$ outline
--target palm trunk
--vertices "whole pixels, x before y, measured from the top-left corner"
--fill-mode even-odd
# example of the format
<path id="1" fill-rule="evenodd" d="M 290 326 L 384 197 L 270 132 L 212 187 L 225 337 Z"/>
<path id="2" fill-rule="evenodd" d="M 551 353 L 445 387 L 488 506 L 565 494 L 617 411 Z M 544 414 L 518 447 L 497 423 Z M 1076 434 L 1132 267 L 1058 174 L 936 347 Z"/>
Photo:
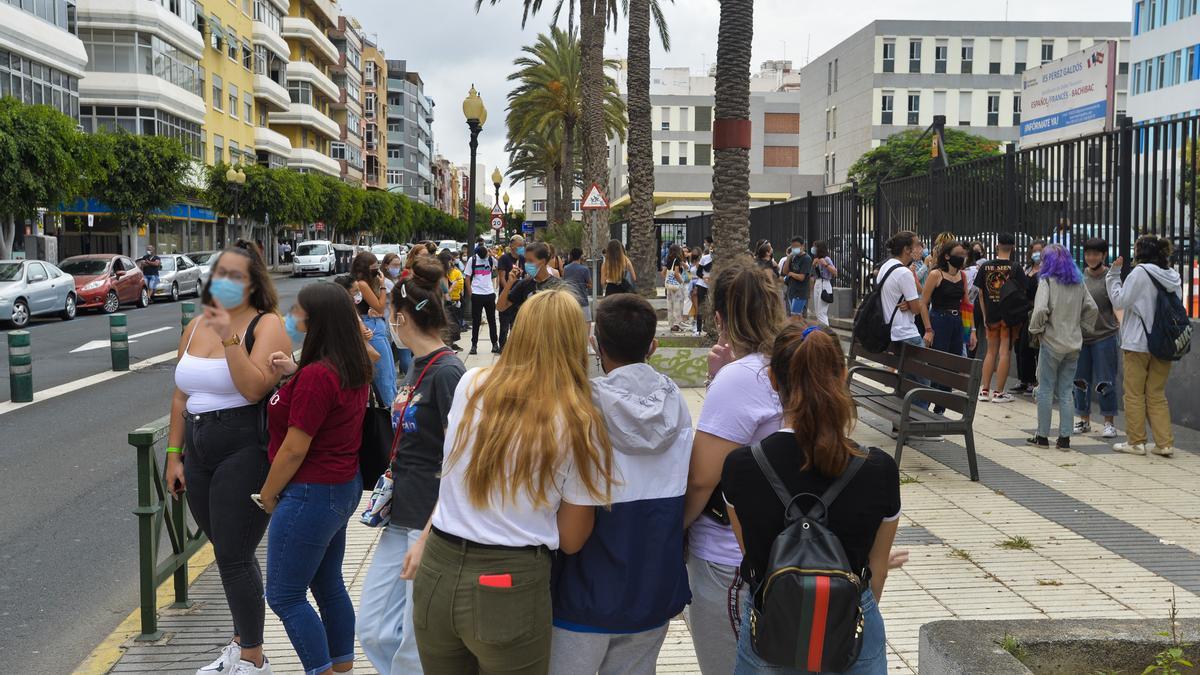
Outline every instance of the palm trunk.
<path id="1" fill-rule="evenodd" d="M 641 294 L 648 297 L 656 296 L 656 285 L 648 281 L 656 278 L 657 270 L 656 260 L 657 252 L 654 217 L 654 171 L 650 89 L 650 0 L 629 0 L 627 11 L 629 25 L 628 48 L 628 160 L 630 203 L 628 210 L 630 245 L 629 253 L 638 277 L 643 282 L 637 286 Z"/>
<path id="2" fill-rule="evenodd" d="M 543 181 L 546 186 L 546 209 L 548 225 L 554 225 L 558 215 L 560 197 L 559 186 L 561 183 L 562 170 L 561 165 L 554 165 L 547 173 Z"/>
<path id="3" fill-rule="evenodd" d="M 753 36 L 753 0 L 721 0 L 718 36 L 715 96 L 713 200 L 713 234 L 717 267 L 740 255 L 746 255 L 749 249 L 749 83 L 751 48 Z"/>
<path id="4" fill-rule="evenodd" d="M 581 85 L 583 146 L 583 165 L 584 185 L 589 186 L 594 183 L 604 188 L 608 184 L 607 140 L 603 108 L 604 94 L 604 42 L 609 0 L 580 0 Z M 589 236 L 584 248 L 594 257 L 603 245 L 603 233 L 607 228 L 608 210 L 589 211 Z"/>
<path id="5" fill-rule="evenodd" d="M 555 217 L 559 224 L 571 220 L 573 214 L 571 206 L 575 184 L 575 141 L 577 121 L 569 116 L 563 121 L 563 153 L 560 177 L 556 185 L 559 192 L 559 210 Z"/>
<path id="6" fill-rule="evenodd" d="M 0 220 L 0 259 L 11 259 L 13 254 L 13 244 L 15 239 L 16 223 L 16 219 L 14 215 L 10 213 L 5 216 L 3 220 Z"/>

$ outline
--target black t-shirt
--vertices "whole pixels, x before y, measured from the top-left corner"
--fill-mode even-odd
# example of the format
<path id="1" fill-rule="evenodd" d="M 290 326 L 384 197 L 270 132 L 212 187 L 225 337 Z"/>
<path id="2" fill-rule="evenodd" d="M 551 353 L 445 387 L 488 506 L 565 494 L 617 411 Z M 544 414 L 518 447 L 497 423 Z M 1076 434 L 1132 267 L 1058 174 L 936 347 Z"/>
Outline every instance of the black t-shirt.
<path id="1" fill-rule="evenodd" d="M 976 275 L 974 285 L 981 290 L 979 297 L 984 305 L 987 321 L 992 326 L 1002 321 L 1003 311 L 1001 306 L 1002 290 L 1011 278 L 1023 293 L 1028 286 L 1025 274 L 1019 265 L 1014 265 L 1011 260 L 998 258 L 989 260 L 981 264 Z"/>
<path id="2" fill-rule="evenodd" d="M 787 282 L 788 296 L 792 298 L 806 298 L 810 280 L 812 275 L 812 257 L 807 253 L 802 253 L 798 255 L 793 255 L 789 260 L 789 271 L 793 273 L 806 275 L 805 280 L 801 281 L 795 279 L 789 276 Z"/>
<path id="3" fill-rule="evenodd" d="M 156 255 L 147 254 L 141 257 L 138 262 L 141 263 L 142 270 L 145 276 L 155 276 L 159 275 L 161 268 L 161 259 Z"/>
<path id="4" fill-rule="evenodd" d="M 514 316 L 524 302 L 530 297 L 536 293 L 545 289 L 553 285 L 562 283 L 561 281 L 549 275 L 545 280 L 540 282 L 533 278 L 526 278 L 516 282 L 509 291 L 508 298 L 511 305 L 506 311 Z"/>
<path id="5" fill-rule="evenodd" d="M 465 366 L 452 352 L 439 358 L 429 369 L 417 390 L 413 392 L 412 399 L 402 420 L 398 419 L 412 388 L 430 360 L 442 349 L 416 359 L 398 391 L 393 410 L 397 431 L 403 433 L 392 468 L 394 488 L 391 518 L 397 525 L 417 529 L 424 528 L 438 499 L 446 427 L 455 389 L 465 370 Z"/>
<path id="6" fill-rule="evenodd" d="M 827 525 L 842 543 L 852 569 L 861 570 L 867 566 L 870 550 L 881 522 L 898 517 L 900 510 L 899 472 L 895 461 L 879 448 L 872 448 L 864 465 L 830 507 Z M 784 507 L 757 464 L 749 447 L 742 447 L 729 454 L 724 463 L 720 484 L 726 501 L 736 510 L 746 551 L 742 566 L 743 578 L 761 581 L 775 539 L 785 527 Z M 790 431 L 779 431 L 762 440 L 763 451 L 791 494 L 805 492 L 821 495 L 834 481 L 810 469 L 801 472 L 802 452 L 798 446 L 796 434 Z M 801 507 L 810 509 L 815 500 L 801 499 Z"/>
<path id="7" fill-rule="evenodd" d="M 497 268 L 499 272 L 505 275 L 515 266 L 519 265 L 517 257 L 510 252 L 506 251 L 499 259 L 497 264 Z M 522 256 L 521 262 L 523 262 L 523 258 Z"/>

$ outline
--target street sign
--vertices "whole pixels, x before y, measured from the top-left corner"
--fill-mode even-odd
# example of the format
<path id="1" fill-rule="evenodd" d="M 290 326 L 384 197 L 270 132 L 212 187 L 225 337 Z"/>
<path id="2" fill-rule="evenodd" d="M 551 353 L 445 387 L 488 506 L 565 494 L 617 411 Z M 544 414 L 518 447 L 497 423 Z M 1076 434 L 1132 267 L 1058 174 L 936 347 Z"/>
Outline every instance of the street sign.
<path id="1" fill-rule="evenodd" d="M 522 231 L 529 234 L 533 233 L 535 228 L 533 223 L 529 221 L 522 222 Z"/>
<path id="2" fill-rule="evenodd" d="M 324 231 L 325 229 L 325 223 L 323 222 L 316 222 L 315 225 L 315 230 L 318 231 Z"/>
<path id="3" fill-rule="evenodd" d="M 491 216 L 503 216 L 503 211 L 498 203 L 491 209 Z"/>
<path id="4" fill-rule="evenodd" d="M 608 202 L 597 184 L 593 183 L 587 193 L 583 200 L 581 208 L 585 211 L 594 210 L 601 210 L 609 208 Z"/>
<path id="5" fill-rule="evenodd" d="M 503 218 L 494 214 L 490 221 L 492 229 L 498 231 L 502 230 L 504 226 L 504 222 Z"/>

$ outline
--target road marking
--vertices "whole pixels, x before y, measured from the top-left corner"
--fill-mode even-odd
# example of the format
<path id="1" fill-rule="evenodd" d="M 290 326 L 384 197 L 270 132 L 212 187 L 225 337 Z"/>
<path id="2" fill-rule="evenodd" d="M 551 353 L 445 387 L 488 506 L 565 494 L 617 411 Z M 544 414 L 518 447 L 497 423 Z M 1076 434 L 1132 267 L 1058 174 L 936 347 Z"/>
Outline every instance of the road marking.
<path id="1" fill-rule="evenodd" d="M 92 340 L 69 352 L 70 353 L 77 353 L 102 349 L 110 345 L 110 340 Z M 128 342 L 137 342 L 136 338 L 171 330 L 171 325 L 162 327 L 130 335 L 128 335 Z"/>
<path id="2" fill-rule="evenodd" d="M 158 328 L 138 333 L 128 336 L 130 339 L 142 337 L 149 335 L 166 331 L 172 330 L 172 326 L 166 326 Z"/>
<path id="3" fill-rule="evenodd" d="M 0 402 L 0 415 L 7 414 L 23 408 L 83 389 L 87 387 L 120 377 L 129 373 L 145 369 L 155 365 L 173 360 L 177 355 L 177 351 L 173 350 L 130 364 L 130 371 L 109 371 L 96 374 L 41 391 L 35 392 L 34 396 L 35 400 L 27 403 Z"/>

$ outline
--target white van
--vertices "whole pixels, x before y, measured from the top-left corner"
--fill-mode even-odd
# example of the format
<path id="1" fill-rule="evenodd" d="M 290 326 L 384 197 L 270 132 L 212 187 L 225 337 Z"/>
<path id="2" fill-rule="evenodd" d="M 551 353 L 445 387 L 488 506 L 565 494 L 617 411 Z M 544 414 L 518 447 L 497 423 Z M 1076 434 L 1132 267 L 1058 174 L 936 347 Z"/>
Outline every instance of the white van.
<path id="1" fill-rule="evenodd" d="M 312 273 L 327 275 L 335 274 L 336 264 L 332 243 L 326 240 L 301 241 L 295 248 L 293 262 L 293 276 L 300 276 Z"/>

